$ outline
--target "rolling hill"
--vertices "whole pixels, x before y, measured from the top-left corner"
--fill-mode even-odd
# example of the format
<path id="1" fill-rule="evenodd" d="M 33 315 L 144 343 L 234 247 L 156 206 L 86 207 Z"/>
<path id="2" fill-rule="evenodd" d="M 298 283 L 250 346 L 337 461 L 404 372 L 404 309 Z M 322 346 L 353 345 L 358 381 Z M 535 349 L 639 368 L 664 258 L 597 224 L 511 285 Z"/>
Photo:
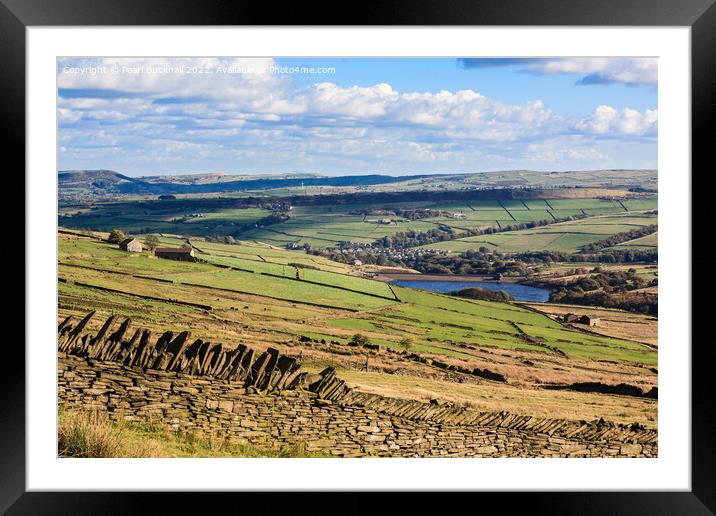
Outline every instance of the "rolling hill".
<path id="1" fill-rule="evenodd" d="M 290 188 L 327 188 L 334 192 L 350 193 L 354 189 L 370 189 L 374 191 L 408 192 L 422 190 L 438 191 L 455 190 L 470 190 L 490 188 L 508 189 L 537 188 L 644 189 L 655 191 L 657 182 L 657 170 L 609 170 L 560 172 L 510 171 L 458 174 L 412 175 L 391 176 L 378 174 L 363 175 L 325 176 L 317 174 L 286 174 L 267 176 L 232 175 L 224 173 L 131 177 L 109 170 L 70 170 L 58 172 L 59 197 L 86 196 L 94 197 L 132 195 L 191 194 L 205 194 L 262 190 L 285 196 Z"/>

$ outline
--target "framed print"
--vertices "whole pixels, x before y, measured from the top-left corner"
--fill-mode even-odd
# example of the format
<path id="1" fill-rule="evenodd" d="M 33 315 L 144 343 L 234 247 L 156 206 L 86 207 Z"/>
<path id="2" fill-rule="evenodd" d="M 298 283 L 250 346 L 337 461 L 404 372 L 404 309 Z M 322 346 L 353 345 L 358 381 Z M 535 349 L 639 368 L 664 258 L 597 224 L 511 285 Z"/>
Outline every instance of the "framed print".
<path id="1" fill-rule="evenodd" d="M 459 3 L 445 9 L 418 2 L 409 13 L 384 4 L 369 16 L 317 26 L 307 11 L 297 25 L 262 25 L 283 20 L 246 5 L 204 4 L 191 13 L 160 2 L 99 7 L 68 1 L 45 6 L 7 2 L 3 10 L 3 108 L 8 142 L 25 164 L 26 218 L 26 349 L 6 367 L 3 506 L 11 512 L 128 510 L 137 491 L 530 491 L 520 499 L 542 512 L 559 505 L 565 512 L 708 513 L 713 509 L 713 423 L 703 342 L 692 338 L 691 169 L 702 166 L 713 107 L 713 6 L 708 2 L 646 8 L 633 1 L 618 9 L 579 2 L 528 10 L 520 3 Z"/>

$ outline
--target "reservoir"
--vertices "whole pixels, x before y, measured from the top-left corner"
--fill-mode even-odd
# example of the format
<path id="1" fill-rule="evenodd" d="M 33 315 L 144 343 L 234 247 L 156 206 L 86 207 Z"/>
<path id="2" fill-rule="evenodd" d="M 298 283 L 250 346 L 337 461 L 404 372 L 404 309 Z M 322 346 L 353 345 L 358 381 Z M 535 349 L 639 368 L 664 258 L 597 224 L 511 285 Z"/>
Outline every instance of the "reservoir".
<path id="1" fill-rule="evenodd" d="M 427 280 L 396 280 L 389 283 L 395 285 L 444 293 L 475 287 L 495 291 L 504 291 L 516 300 L 520 301 L 543 302 L 548 301 L 550 290 L 514 283 L 489 282 L 485 281 L 449 281 Z"/>

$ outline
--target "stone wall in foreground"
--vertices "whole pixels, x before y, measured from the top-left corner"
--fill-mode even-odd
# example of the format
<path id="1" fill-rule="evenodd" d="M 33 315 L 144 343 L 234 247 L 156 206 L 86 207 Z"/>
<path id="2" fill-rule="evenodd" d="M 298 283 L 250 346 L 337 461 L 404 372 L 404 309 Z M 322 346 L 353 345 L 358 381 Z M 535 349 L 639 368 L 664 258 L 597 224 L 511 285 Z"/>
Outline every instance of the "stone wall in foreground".
<path id="1" fill-rule="evenodd" d="M 79 408 L 105 411 L 115 420 L 155 421 L 169 429 L 215 435 L 262 446 L 297 445 L 338 456 L 428 457 L 433 456 L 477 457 L 606 457 L 653 457 L 657 455 L 657 432 L 632 425 L 618 425 L 603 421 L 587 422 L 540 418 L 389 398 L 350 389 L 330 368 L 318 374 L 299 372 L 299 365 L 272 349 L 258 355 L 245 346 L 230 350 L 190 341 L 188 331 L 176 335 L 165 333 L 155 341 L 140 328 L 129 338 L 131 321 L 126 320 L 115 330 L 116 321 L 110 318 L 96 335 L 83 332 L 91 313 L 83 321 L 67 320 L 60 325 L 58 360 L 58 405 L 69 410 Z"/>

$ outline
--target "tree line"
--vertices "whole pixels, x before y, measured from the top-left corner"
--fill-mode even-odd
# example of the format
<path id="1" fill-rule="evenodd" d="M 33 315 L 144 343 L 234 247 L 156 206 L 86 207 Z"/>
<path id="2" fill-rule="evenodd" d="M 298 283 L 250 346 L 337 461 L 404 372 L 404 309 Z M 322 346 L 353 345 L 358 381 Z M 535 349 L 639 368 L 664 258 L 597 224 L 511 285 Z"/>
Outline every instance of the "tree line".
<path id="1" fill-rule="evenodd" d="M 545 281 L 529 281 L 530 285 L 552 289 L 549 302 L 616 308 L 632 311 L 654 316 L 658 315 L 658 295 L 639 290 L 659 285 L 657 279 L 648 280 L 637 273 L 636 269 L 630 269 L 626 271 L 604 271 L 599 268 L 594 268 L 591 274 L 573 278 L 565 283 L 561 283 L 556 290 L 553 282 Z"/>
<path id="2" fill-rule="evenodd" d="M 528 229 L 564 222 L 586 218 L 586 215 L 576 215 L 568 217 L 556 218 L 550 220 L 539 220 L 503 225 L 499 227 L 473 228 L 457 231 L 453 228 L 441 223 L 437 228 L 421 232 L 410 230 L 403 232 L 398 232 L 392 235 L 387 235 L 373 242 L 370 246 L 378 248 L 395 248 L 402 249 L 422 246 L 440 242 L 476 236 L 487 235 Z"/>
<path id="3" fill-rule="evenodd" d="M 580 253 L 594 253 L 606 248 L 612 247 L 616 245 L 652 234 L 658 230 L 658 225 L 654 224 L 640 228 L 624 232 L 616 233 L 598 241 L 582 246 Z"/>
<path id="4" fill-rule="evenodd" d="M 305 249 L 310 254 L 319 255 L 341 263 L 353 263 L 356 259 L 366 264 L 412 268 L 422 273 L 435 274 L 488 275 L 524 276 L 530 274 L 530 267 L 538 265 L 547 265 L 553 263 L 576 263 L 592 262 L 609 264 L 620 263 L 658 263 L 658 250 L 611 250 L 592 254 L 540 251 L 515 254 L 502 254 L 490 252 L 488 248 L 483 246 L 476 250 L 471 250 L 459 255 L 422 254 L 418 251 L 409 249 L 397 256 L 384 253 L 377 253 L 373 250 L 359 249 L 340 250 L 335 248 L 317 249 Z"/>

